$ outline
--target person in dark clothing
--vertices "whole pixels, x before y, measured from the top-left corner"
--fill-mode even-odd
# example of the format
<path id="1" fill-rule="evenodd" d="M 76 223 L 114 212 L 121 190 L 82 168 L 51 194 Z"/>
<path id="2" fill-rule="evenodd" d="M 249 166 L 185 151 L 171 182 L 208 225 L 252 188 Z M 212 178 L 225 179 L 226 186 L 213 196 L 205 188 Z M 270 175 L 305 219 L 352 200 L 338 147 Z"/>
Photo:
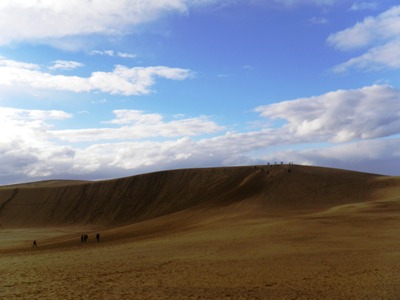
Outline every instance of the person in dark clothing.
<path id="1" fill-rule="evenodd" d="M 37 248 L 37 246 L 38 248 L 37 243 L 35 239 L 33 242 L 32 248 Z"/>
<path id="2" fill-rule="evenodd" d="M 98 233 L 97 232 L 96 237 L 97 242 L 101 241 L 100 240 L 100 234 Z"/>

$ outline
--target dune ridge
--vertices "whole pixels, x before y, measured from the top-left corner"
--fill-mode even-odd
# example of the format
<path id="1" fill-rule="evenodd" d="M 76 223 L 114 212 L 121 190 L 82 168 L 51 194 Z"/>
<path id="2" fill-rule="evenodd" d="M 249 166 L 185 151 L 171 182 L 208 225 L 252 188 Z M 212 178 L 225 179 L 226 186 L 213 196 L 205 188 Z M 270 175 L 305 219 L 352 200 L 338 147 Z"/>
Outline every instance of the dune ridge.
<path id="1" fill-rule="evenodd" d="M 398 178 L 337 169 L 294 165 L 272 165 L 268 166 L 256 166 L 173 170 L 157 172 L 110 180 L 88 182 L 84 181 L 51 181 L 0 187 L 0 228 L 17 227 L 37 227 L 91 224 L 109 226 L 125 225 L 197 207 L 209 208 L 228 205 L 241 202 L 252 202 L 259 209 L 267 211 L 280 209 L 289 210 L 293 209 L 326 208 L 337 205 L 374 200 L 380 191 L 399 186 Z"/>

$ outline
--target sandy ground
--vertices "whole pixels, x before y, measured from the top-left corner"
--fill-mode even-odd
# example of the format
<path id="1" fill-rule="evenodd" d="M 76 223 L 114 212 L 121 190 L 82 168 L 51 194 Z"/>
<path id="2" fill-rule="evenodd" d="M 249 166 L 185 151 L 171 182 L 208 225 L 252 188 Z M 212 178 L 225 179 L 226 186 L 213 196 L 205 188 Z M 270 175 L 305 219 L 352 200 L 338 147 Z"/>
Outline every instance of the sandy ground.
<path id="1" fill-rule="evenodd" d="M 75 227 L 9 230 L 0 230 L 0 299 L 400 299 L 400 210 L 399 200 L 384 201 L 341 206 L 325 210 L 270 213 L 257 213 L 258 209 L 238 206 L 210 211 L 188 211 L 120 228 L 101 229 L 101 240 L 98 244 L 93 237 L 98 228 L 79 228 Z M 89 242 L 81 244 L 79 238 L 83 231 L 89 232 Z M 31 243 L 33 238 L 37 239 L 39 247 L 32 250 Z"/>

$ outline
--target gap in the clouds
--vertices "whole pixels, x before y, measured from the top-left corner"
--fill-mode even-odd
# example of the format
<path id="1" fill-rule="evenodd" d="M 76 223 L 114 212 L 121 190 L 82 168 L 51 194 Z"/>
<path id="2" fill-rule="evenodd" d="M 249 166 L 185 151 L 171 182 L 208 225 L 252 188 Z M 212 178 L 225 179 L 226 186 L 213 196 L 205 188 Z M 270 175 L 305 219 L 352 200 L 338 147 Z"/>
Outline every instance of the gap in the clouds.
<path id="1" fill-rule="evenodd" d="M 383 140 L 393 140 L 400 139 L 400 132 L 399 134 L 395 134 L 388 136 L 380 138 L 378 139 Z"/>
<path id="2" fill-rule="evenodd" d="M 327 91 L 354 86 L 354 81 L 359 81 L 359 86 L 366 85 L 377 79 L 370 76 L 364 79 L 352 78 L 351 84 L 347 77 L 328 73 L 328 69 L 343 59 L 343 54 L 329 47 L 322 47 L 330 33 L 341 29 L 339 24 L 333 21 L 328 25 L 313 25 L 306 23 L 314 14 L 321 13 L 319 8 L 295 9 L 296 14 L 287 11 L 262 9 L 249 5 L 233 5 L 214 11 L 191 11 L 188 17 L 178 17 L 168 24 L 170 32 L 166 34 L 154 34 L 150 37 L 135 38 L 141 42 L 142 53 L 149 52 L 140 59 L 151 61 L 155 64 L 163 64 L 189 68 L 196 73 L 195 80 L 180 84 L 180 90 L 170 96 L 166 94 L 167 89 L 162 89 L 162 82 L 156 90 L 165 96 L 166 101 L 173 101 L 177 106 L 207 114 L 235 113 L 233 109 L 244 111 L 263 104 L 321 94 Z M 286 25 L 280 27 L 275 26 L 277 20 Z M 348 13 L 349 24 L 355 20 Z M 214 28 L 205 32 L 205 28 Z M 318 49 L 318 54 L 312 52 Z"/>

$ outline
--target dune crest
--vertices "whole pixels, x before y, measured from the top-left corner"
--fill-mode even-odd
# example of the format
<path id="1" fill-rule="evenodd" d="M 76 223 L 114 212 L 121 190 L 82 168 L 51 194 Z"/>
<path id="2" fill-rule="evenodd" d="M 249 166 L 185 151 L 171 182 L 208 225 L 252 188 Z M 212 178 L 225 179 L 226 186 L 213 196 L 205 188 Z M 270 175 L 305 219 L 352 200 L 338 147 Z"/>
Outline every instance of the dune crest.
<path id="1" fill-rule="evenodd" d="M 0 187 L 0 224 L 2 228 L 60 226 L 81 224 L 86 225 L 94 224 L 108 226 L 125 225 L 193 208 L 209 208 L 239 203 L 251 203 L 247 208 L 256 207 L 265 211 L 278 210 L 325 208 L 351 203 L 371 201 L 386 190 L 400 185 L 398 178 L 334 169 L 294 165 L 273 165 L 269 166 L 257 166 L 174 170 L 157 172 L 118 179 L 91 182 L 79 181 L 51 181 Z"/>

